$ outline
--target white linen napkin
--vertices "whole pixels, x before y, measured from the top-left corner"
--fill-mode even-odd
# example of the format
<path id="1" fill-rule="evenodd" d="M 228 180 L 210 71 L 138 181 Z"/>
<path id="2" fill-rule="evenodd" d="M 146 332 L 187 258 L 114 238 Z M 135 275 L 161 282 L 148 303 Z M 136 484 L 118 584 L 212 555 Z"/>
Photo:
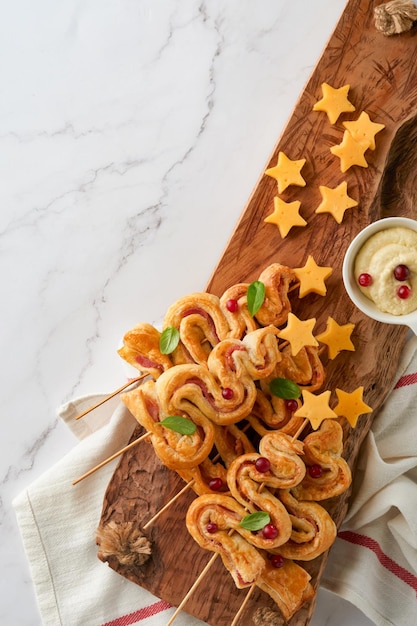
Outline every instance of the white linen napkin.
<path id="1" fill-rule="evenodd" d="M 67 455 L 15 498 L 13 503 L 30 567 L 43 626 L 127 626 L 145 621 L 150 626 L 166 624 L 175 609 L 139 586 L 119 575 L 98 559 L 95 537 L 100 518 L 105 491 L 117 464 L 116 459 L 76 485 L 71 482 L 126 445 L 137 423 L 116 397 L 79 420 L 73 418 L 105 396 L 90 395 L 70 402 L 60 409 L 59 415 L 81 441 Z M 182 612 L 174 622 L 180 626 L 196 626 L 204 623 Z"/>
<path id="2" fill-rule="evenodd" d="M 44 626 L 126 626 L 145 622 L 149 626 L 165 625 L 175 609 L 140 587 L 117 574 L 97 558 L 95 540 L 105 491 L 117 464 L 116 460 L 73 487 L 72 481 L 125 445 L 134 429 L 135 421 L 116 397 L 77 422 L 73 418 L 101 398 L 87 395 L 60 408 L 59 415 L 81 441 L 71 452 L 18 496 L 14 505 L 32 575 L 41 615 Z M 417 420 L 415 415 L 417 403 L 417 339 L 412 337 L 404 351 L 393 389 L 365 441 L 355 477 L 354 497 L 346 520 L 332 549 L 322 581 L 323 586 L 356 605 L 379 626 L 415 626 L 417 610 Z M 182 612 L 174 622 L 179 626 L 198 626 L 202 622 Z"/>

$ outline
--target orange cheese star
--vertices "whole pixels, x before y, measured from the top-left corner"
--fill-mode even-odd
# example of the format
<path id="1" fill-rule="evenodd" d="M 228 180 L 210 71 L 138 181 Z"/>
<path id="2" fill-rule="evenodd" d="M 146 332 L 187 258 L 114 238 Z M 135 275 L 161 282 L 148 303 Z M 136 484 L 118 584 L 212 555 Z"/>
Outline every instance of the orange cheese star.
<path id="1" fill-rule="evenodd" d="M 341 171 L 345 172 L 354 165 L 356 165 L 367 168 L 368 164 L 364 156 L 364 154 L 368 148 L 367 143 L 360 143 L 353 138 L 349 131 L 345 130 L 342 142 L 339 144 L 330 148 L 331 153 L 340 158 L 340 162 Z"/>
<path id="2" fill-rule="evenodd" d="M 343 122 L 344 127 L 347 129 L 354 139 L 360 143 L 367 143 L 370 150 L 375 150 L 375 135 L 386 127 L 383 124 L 372 122 L 368 114 L 364 110 L 356 121 Z"/>
<path id="3" fill-rule="evenodd" d="M 313 429 L 317 430 L 324 419 L 333 419 L 337 418 L 337 414 L 329 407 L 330 391 L 326 391 L 320 394 L 316 395 L 306 390 L 302 391 L 303 402 L 302 406 L 294 412 L 294 416 L 299 417 L 303 417 L 309 420 Z"/>
<path id="4" fill-rule="evenodd" d="M 278 157 L 278 161 L 276 166 L 266 170 L 265 174 L 274 178 L 277 180 L 279 193 L 281 193 L 288 187 L 292 185 L 304 187 L 307 184 L 301 174 L 301 170 L 307 159 L 293 160 L 289 159 L 284 153 L 280 151 Z"/>
<path id="5" fill-rule="evenodd" d="M 345 85 L 337 89 L 332 87 L 326 83 L 321 84 L 323 96 L 322 99 L 316 102 L 313 107 L 313 111 L 321 111 L 326 113 L 331 124 L 335 124 L 341 113 L 346 112 L 351 112 L 355 110 L 354 106 L 348 99 L 348 93 L 351 85 Z"/>
<path id="6" fill-rule="evenodd" d="M 264 221 L 268 223 L 272 223 L 277 225 L 279 229 L 282 238 L 285 238 L 288 233 L 293 226 L 304 226 L 308 223 L 300 216 L 299 211 L 301 204 L 299 201 L 295 201 L 287 203 L 278 197 L 274 197 L 274 212 L 265 218 Z"/>
<path id="7" fill-rule="evenodd" d="M 304 267 L 294 268 L 294 272 L 300 282 L 299 291 L 299 297 L 302 298 L 308 294 L 313 292 L 323 296 L 325 295 L 327 290 L 325 285 L 325 281 L 332 273 L 332 267 L 318 266 L 313 258 L 310 254 Z"/>
<path id="8" fill-rule="evenodd" d="M 318 346 L 318 343 L 312 333 L 316 321 L 315 317 L 305 321 L 302 321 L 290 312 L 288 315 L 287 324 L 286 328 L 278 332 L 278 336 L 283 339 L 288 341 L 290 343 L 292 356 L 294 356 L 305 346 Z"/>
<path id="9" fill-rule="evenodd" d="M 339 325 L 332 317 L 328 317 L 326 329 L 323 333 L 317 335 L 316 338 L 320 343 L 325 343 L 328 347 L 328 357 L 333 360 L 342 350 L 355 351 L 355 347 L 350 338 L 355 326 L 353 323 L 348 323 L 344 325 Z"/>
<path id="10" fill-rule="evenodd" d="M 363 402 L 363 385 L 352 392 L 348 393 L 336 388 L 336 392 L 339 401 L 335 409 L 336 414 L 339 416 L 344 416 L 349 421 L 350 425 L 354 428 L 360 415 L 372 412 L 372 408 Z"/>
<path id="11" fill-rule="evenodd" d="M 339 224 L 343 221 L 345 210 L 358 205 L 358 202 L 347 195 L 347 183 L 345 180 L 334 189 L 324 186 L 319 186 L 320 193 L 322 197 L 322 201 L 315 211 L 317 214 L 324 213 L 330 213 Z"/>

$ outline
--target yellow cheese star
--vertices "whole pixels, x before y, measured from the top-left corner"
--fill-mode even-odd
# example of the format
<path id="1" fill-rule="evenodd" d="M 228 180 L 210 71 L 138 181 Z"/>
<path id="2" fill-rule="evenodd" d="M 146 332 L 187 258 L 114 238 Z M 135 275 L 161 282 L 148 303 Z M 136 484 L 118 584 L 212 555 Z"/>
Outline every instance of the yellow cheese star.
<path id="1" fill-rule="evenodd" d="M 332 267 L 318 266 L 313 258 L 310 254 L 304 267 L 294 268 L 294 271 L 300 283 L 299 290 L 299 297 L 302 298 L 310 293 L 316 293 L 323 296 L 325 295 L 327 290 L 325 285 L 325 281 L 332 273 Z"/>
<path id="2" fill-rule="evenodd" d="M 355 351 L 355 347 L 350 338 L 355 326 L 353 323 L 348 323 L 344 325 L 339 325 L 332 317 L 328 317 L 326 329 L 323 333 L 317 335 L 316 338 L 320 343 L 325 343 L 328 347 L 328 357 L 333 360 L 342 350 Z"/>
<path id="3" fill-rule="evenodd" d="M 301 204 L 299 201 L 295 201 L 288 203 L 284 202 L 280 197 L 274 197 L 274 212 L 265 218 L 264 221 L 268 223 L 272 223 L 277 225 L 279 229 L 282 238 L 285 238 L 288 233 L 293 226 L 304 226 L 308 223 L 299 215 L 299 211 Z"/>
<path id="4" fill-rule="evenodd" d="M 368 114 L 364 110 L 356 121 L 343 122 L 344 127 L 346 128 L 355 140 L 361 143 L 367 143 L 370 150 L 375 150 L 375 135 L 386 127 L 383 124 L 372 122 Z"/>
<path id="5" fill-rule="evenodd" d="M 363 402 L 363 385 L 352 392 L 350 394 L 339 389 L 336 389 L 336 393 L 339 401 L 335 409 L 336 414 L 339 416 L 343 416 L 349 421 L 350 425 L 354 428 L 360 415 L 372 412 L 372 408 Z"/>
<path id="6" fill-rule="evenodd" d="M 279 193 L 281 193 L 288 187 L 292 185 L 304 187 L 307 184 L 301 174 L 301 170 L 307 159 L 293 160 L 289 159 L 283 152 L 279 152 L 277 165 L 266 170 L 265 174 L 274 178 L 277 180 Z"/>
<path id="7" fill-rule="evenodd" d="M 303 403 L 301 407 L 295 411 L 294 416 L 299 417 L 303 417 L 309 420 L 313 429 L 317 430 L 324 419 L 333 419 L 337 418 L 337 414 L 329 407 L 330 391 L 326 391 L 320 394 L 316 395 L 304 389 L 302 392 L 303 399 Z"/>
<path id="8" fill-rule="evenodd" d="M 313 335 L 312 332 L 316 322 L 316 318 L 312 318 L 303 322 L 291 312 L 288 315 L 287 324 L 286 328 L 278 332 L 278 336 L 283 339 L 288 341 L 290 343 L 292 356 L 296 356 L 303 346 L 317 346 L 318 342 Z"/>
<path id="9" fill-rule="evenodd" d="M 315 211 L 317 214 L 324 213 L 328 213 L 332 214 L 337 223 L 341 224 L 346 210 L 350 208 L 358 205 L 358 202 L 347 195 L 347 183 L 345 180 L 334 189 L 324 186 L 319 186 L 320 193 L 322 197 L 322 201 Z"/>
<path id="10" fill-rule="evenodd" d="M 367 143 L 360 143 L 353 138 L 349 131 L 345 130 L 342 142 L 339 144 L 330 148 L 331 153 L 340 158 L 340 163 L 341 171 L 345 172 L 354 165 L 356 165 L 367 168 L 368 164 L 364 156 L 364 154 L 368 148 Z"/>
<path id="11" fill-rule="evenodd" d="M 350 85 L 343 86 L 338 89 L 332 87 L 326 83 L 323 83 L 321 87 L 323 95 L 322 99 L 316 102 L 312 109 L 315 111 L 322 111 L 326 113 L 331 124 L 335 124 L 341 113 L 346 112 L 351 112 L 355 110 L 354 106 L 348 99 L 348 94 L 350 87 Z"/>

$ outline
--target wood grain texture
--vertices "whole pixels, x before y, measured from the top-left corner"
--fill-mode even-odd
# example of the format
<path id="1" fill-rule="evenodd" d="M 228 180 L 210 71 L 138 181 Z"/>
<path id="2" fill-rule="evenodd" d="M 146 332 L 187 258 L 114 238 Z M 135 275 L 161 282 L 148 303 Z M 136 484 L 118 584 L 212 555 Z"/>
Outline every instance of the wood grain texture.
<path id="1" fill-rule="evenodd" d="M 352 322 L 356 325 L 352 338 L 357 351 L 342 353 L 327 365 L 326 388 L 332 390 L 338 387 L 348 392 L 363 384 L 365 401 L 374 408 L 373 413 L 361 417 L 353 431 L 343 419 L 345 438 L 344 455 L 353 468 L 362 442 L 392 386 L 407 331 L 404 327 L 383 325 L 368 319 L 350 303 L 342 284 L 341 269 L 344 253 L 352 238 L 371 221 L 391 215 L 416 217 L 417 175 L 417 29 L 389 39 L 375 30 L 372 11 L 379 2 L 350 0 L 291 117 L 269 160 L 268 167 L 275 166 L 280 149 L 291 159 L 306 158 L 303 175 L 307 183 L 305 188 L 292 187 L 280 195 L 286 201 L 301 200 L 301 215 L 309 222 L 305 228 L 295 227 L 284 240 L 275 226 L 263 221 L 272 211 L 273 199 L 277 192 L 276 181 L 262 173 L 254 191 L 207 286 L 207 291 L 220 295 L 233 283 L 254 281 L 268 264 L 277 262 L 294 267 L 304 266 L 308 254 L 313 254 L 316 262 L 333 268 L 326 297 L 311 295 L 299 301 L 295 292 L 292 302 L 294 312 L 302 319 L 317 318 L 315 334 L 323 331 L 329 315 L 341 324 Z M 185 529 L 184 516 L 193 494 L 188 493 L 153 524 L 147 534 L 153 543 L 152 557 L 142 569 L 123 566 L 110 560 L 108 564 L 119 573 L 174 605 L 179 603 L 211 556 L 194 543 Z M 148 443 L 124 454 L 109 485 L 104 501 L 101 522 L 133 520 L 142 525 L 184 485 L 174 473 L 161 466 Z M 214 626 L 231 623 L 247 592 L 237 590 L 218 558 L 210 573 L 187 603 L 185 610 Z M 338 158 L 330 154 L 330 146 L 340 143 L 344 129 L 341 122 L 356 118 L 363 109 L 375 120 L 387 127 L 376 137 L 377 149 L 366 153 L 369 168 L 353 167 L 342 175 Z M 325 114 L 312 111 L 312 106 L 320 98 L 323 81 L 337 87 L 350 83 L 350 99 L 356 107 L 356 113 L 342 115 L 334 126 L 330 125 Z M 348 194 L 359 201 L 359 206 L 348 210 L 341 226 L 328 214 L 314 214 L 320 202 L 319 185 L 334 187 L 344 180 L 348 181 Z M 251 624 L 255 608 L 264 606 L 277 607 L 263 592 L 256 590 L 238 624 Z M 347 509 L 349 493 L 327 504 L 338 526 L 342 522 Z M 318 586 L 327 555 L 303 566 L 312 574 L 314 586 Z M 314 609 L 314 601 L 302 609 L 290 622 L 291 626 L 307 625 Z M 286 623 L 278 617 L 276 624 Z"/>

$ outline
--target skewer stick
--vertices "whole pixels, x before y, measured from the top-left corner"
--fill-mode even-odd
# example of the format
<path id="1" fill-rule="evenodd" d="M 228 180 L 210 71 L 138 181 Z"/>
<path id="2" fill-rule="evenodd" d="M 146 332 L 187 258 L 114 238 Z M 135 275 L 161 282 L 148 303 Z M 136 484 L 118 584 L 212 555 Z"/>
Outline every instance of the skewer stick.
<path id="1" fill-rule="evenodd" d="M 145 530 L 167 509 L 185 492 L 193 486 L 195 482 L 194 479 L 189 482 L 172 498 L 143 526 L 143 530 Z"/>
<path id="2" fill-rule="evenodd" d="M 90 412 L 97 408 L 112 398 L 128 387 L 144 378 L 149 374 L 145 373 L 133 379 L 131 379 L 126 383 L 104 398 L 94 405 L 90 407 L 83 412 L 76 416 L 75 419 L 76 420 L 80 419 Z"/>
<path id="3" fill-rule="evenodd" d="M 237 623 L 244 609 L 249 601 L 251 596 L 255 590 L 256 589 L 256 585 L 257 584 L 253 583 L 250 588 L 249 591 L 246 596 L 234 618 L 231 624 L 231 626 L 235 626 Z"/>
<path id="4" fill-rule="evenodd" d="M 189 482 L 174 496 L 143 526 L 143 530 L 145 530 L 166 510 L 184 493 L 195 484 L 195 479 L 193 479 Z M 213 459 L 212 463 L 216 462 L 220 457 L 219 452 Z"/>
<path id="5" fill-rule="evenodd" d="M 219 554 L 216 552 L 211 558 L 196 580 L 191 587 L 187 593 L 184 597 L 174 613 L 171 618 L 167 623 L 166 626 L 170 626 L 176 618 L 192 594 L 200 583 L 211 567 Z"/>
<path id="6" fill-rule="evenodd" d="M 293 291 L 299 287 L 300 286 L 300 282 L 298 281 L 296 282 L 288 288 L 287 293 L 289 293 Z"/>
<path id="7" fill-rule="evenodd" d="M 151 435 L 152 433 L 149 431 L 137 439 L 136 439 L 129 444 L 106 459 L 97 465 L 75 480 L 74 480 L 72 484 L 75 485 L 82 480 L 87 477 L 94 473 L 105 465 L 113 460 L 122 454 L 126 451 L 132 448 Z"/>
<path id="8" fill-rule="evenodd" d="M 295 441 L 300 435 L 304 429 L 307 424 L 309 420 L 306 417 L 297 431 L 294 435 L 292 439 L 292 441 Z"/>

